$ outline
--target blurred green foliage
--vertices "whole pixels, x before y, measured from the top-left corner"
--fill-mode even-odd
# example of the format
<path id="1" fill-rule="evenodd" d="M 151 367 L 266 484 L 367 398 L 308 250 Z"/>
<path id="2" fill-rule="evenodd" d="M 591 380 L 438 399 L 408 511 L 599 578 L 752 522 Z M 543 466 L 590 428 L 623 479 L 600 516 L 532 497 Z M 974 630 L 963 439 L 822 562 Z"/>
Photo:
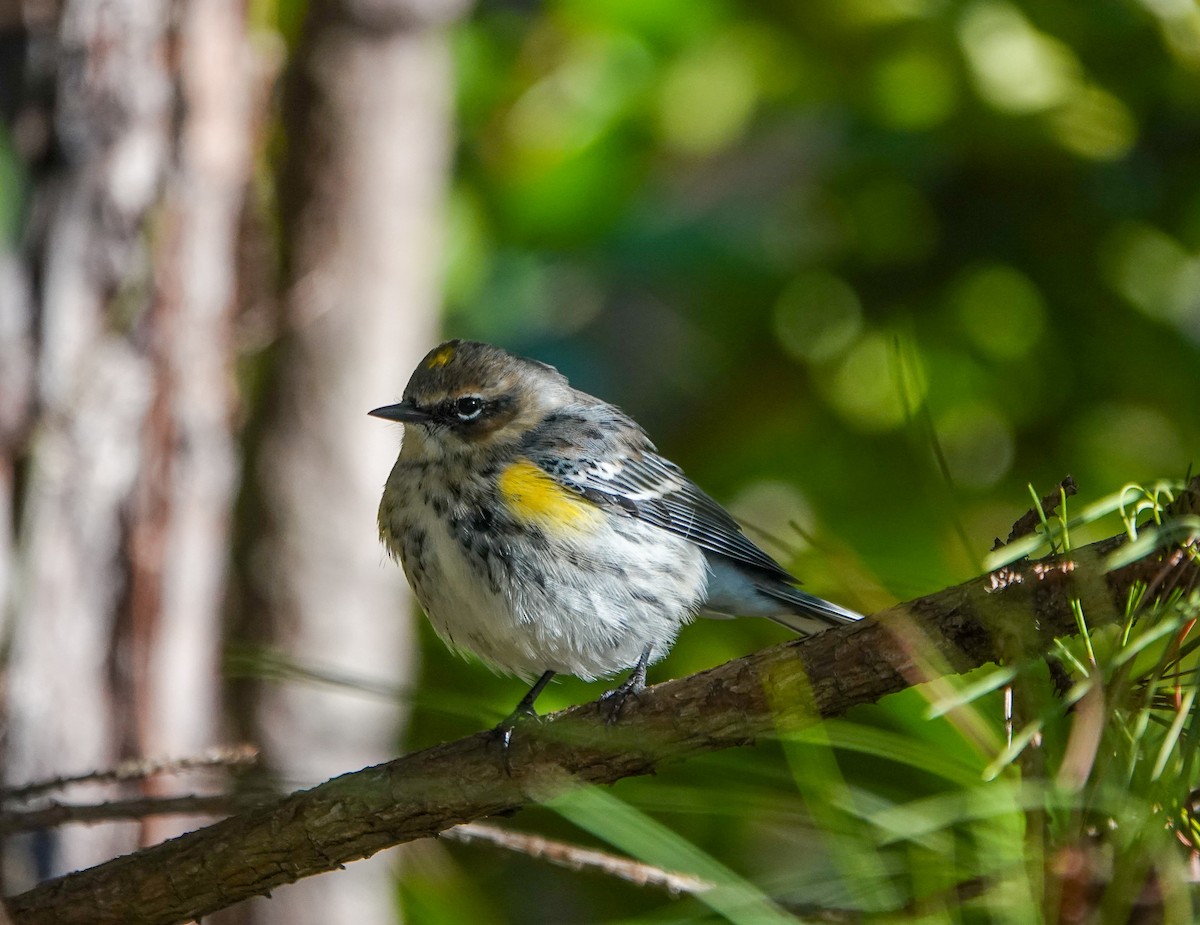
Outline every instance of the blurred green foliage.
<path id="1" fill-rule="evenodd" d="M 921 0 L 557 0 L 541 4 L 484 2 L 453 31 L 458 80 L 458 156 L 448 214 L 446 332 L 488 340 L 556 364 L 580 387 L 619 403 L 645 425 L 662 450 L 736 513 L 813 591 L 868 611 L 977 575 L 989 547 L 1029 505 L 1028 484 L 1044 490 L 1070 472 L 1091 500 L 1132 481 L 1183 476 L 1200 445 L 1200 12 L 1187 0 L 1110 0 L 1102 3 Z M 1029 749 L 1009 749 L 1001 684 L 990 674 L 901 694 L 818 729 L 620 784 L 621 811 L 599 799 L 521 813 L 520 827 L 575 841 L 598 841 L 656 862 L 686 856 L 723 878 L 732 893 L 708 904 L 473 846 L 425 843 L 408 848 L 399 898 L 410 921 L 422 923 L 768 921 L 780 907 L 872 909 L 881 921 L 1032 922 L 1055 902 L 1040 877 L 1052 851 L 1095 830 L 1099 819 L 1139 817 L 1120 856 L 1165 864 L 1169 911 L 1189 908 L 1166 806 L 1179 795 L 1144 786 L 1118 807 L 1120 768 L 1099 771 L 1084 793 L 1046 789 L 1072 727 L 1043 664 L 1018 668 Z M 407 739 L 409 748 L 474 731 L 508 713 L 522 687 L 452 658 L 424 624 L 425 676 Z M 651 679 L 686 674 L 786 637 L 764 621 L 693 626 Z M 1169 723 L 1112 703 L 1104 741 L 1154 731 L 1174 788 L 1196 777 Z M 295 41 L 304 0 L 255 0 L 253 21 Z M 601 687 L 560 679 L 539 702 L 548 710 L 595 697 Z M 1083 520 L 1071 532 L 1076 545 L 1120 529 L 1119 522 Z M 1146 873 L 1135 865 L 1111 910 L 1114 922 Z M 948 697 L 960 705 L 934 717 L 929 704 Z"/>
<path id="2" fill-rule="evenodd" d="M 23 166 L 16 154 L 10 132 L 0 123 L 0 245 L 10 247 L 19 240 L 19 232 L 25 207 L 26 183 Z"/>
<path id="3" fill-rule="evenodd" d="M 865 608 L 966 577 L 1024 504 L 1024 484 L 1052 484 L 1068 472 L 1095 495 L 1129 480 L 1182 474 L 1194 455 L 1200 424 L 1189 400 L 1200 384 L 1200 188 L 1194 170 L 1200 143 L 1200 28 L 1191 7 L 1118 2 L 1081 10 L 1070 4 L 888 2 L 777 4 L 602 2 L 483 6 L 457 33 L 462 144 L 449 234 L 448 327 L 556 362 L 580 385 L 626 406 L 700 482 L 786 544 L 781 550 L 820 592 L 854 595 Z M 952 479 L 949 486 L 936 469 L 923 418 L 933 424 Z M 793 520 L 825 548 L 816 553 L 788 524 Z M 853 563 L 829 561 L 831 544 Z M 864 591 L 864 571 L 879 587 Z"/>

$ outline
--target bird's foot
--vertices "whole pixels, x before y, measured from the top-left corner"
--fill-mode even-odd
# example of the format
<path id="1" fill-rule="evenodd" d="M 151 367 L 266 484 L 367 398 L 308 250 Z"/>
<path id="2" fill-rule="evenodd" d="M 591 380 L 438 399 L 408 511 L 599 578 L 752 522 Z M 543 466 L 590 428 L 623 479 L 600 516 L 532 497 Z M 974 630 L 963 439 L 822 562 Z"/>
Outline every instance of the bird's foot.
<path id="1" fill-rule="evenodd" d="M 513 733 L 520 727 L 539 724 L 541 718 L 532 707 L 521 705 L 490 731 L 489 735 L 492 740 L 507 752 L 512 742 Z"/>
<path id="2" fill-rule="evenodd" d="M 500 749 L 503 763 L 506 774 L 512 776 L 513 771 L 511 747 L 514 733 L 518 728 L 529 728 L 538 726 L 542 718 L 530 707 L 522 706 L 515 710 L 495 727 L 487 733 L 489 743 Z"/>
<path id="3" fill-rule="evenodd" d="M 646 672 L 645 665 L 639 664 L 625 681 L 617 687 L 603 694 L 599 699 L 599 708 L 605 716 L 606 725 L 615 725 L 624 714 L 631 699 L 640 702 L 640 693 L 646 689 Z"/>
<path id="4" fill-rule="evenodd" d="M 538 679 L 518 704 L 511 714 L 493 729 L 489 735 L 490 740 L 501 748 L 505 770 L 511 777 L 512 769 L 510 748 L 514 731 L 520 726 L 541 721 L 534 708 L 534 703 L 541 692 L 554 676 L 554 671 L 545 671 Z"/>

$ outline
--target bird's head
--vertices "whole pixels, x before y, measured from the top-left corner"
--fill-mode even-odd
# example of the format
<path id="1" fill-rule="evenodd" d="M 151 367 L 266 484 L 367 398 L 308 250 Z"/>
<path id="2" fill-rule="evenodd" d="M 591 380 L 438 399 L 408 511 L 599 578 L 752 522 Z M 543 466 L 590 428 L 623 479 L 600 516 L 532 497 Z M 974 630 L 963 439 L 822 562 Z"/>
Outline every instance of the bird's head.
<path id="1" fill-rule="evenodd" d="M 451 340 L 431 350 L 413 372 L 400 402 L 371 410 L 370 415 L 407 424 L 404 445 L 406 457 L 436 457 L 473 447 L 496 445 L 515 440 L 542 421 L 547 414 L 571 402 L 573 393 L 565 377 L 552 366 L 516 356 L 500 348 L 480 342 Z"/>

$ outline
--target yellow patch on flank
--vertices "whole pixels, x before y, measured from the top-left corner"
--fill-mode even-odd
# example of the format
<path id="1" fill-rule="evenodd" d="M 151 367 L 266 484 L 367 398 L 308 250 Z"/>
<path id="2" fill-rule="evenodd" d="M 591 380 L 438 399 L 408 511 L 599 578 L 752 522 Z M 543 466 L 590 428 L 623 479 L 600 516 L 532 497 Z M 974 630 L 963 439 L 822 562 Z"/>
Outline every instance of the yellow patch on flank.
<path id="1" fill-rule="evenodd" d="M 539 527 L 548 532 L 574 531 L 597 526 L 602 522 L 603 515 L 595 505 L 572 491 L 563 487 L 528 459 L 520 459 L 508 465 L 501 473 L 498 482 L 500 495 L 510 514 L 523 523 Z"/>
<path id="2" fill-rule="evenodd" d="M 454 358 L 456 351 L 455 345 L 450 344 L 445 344 L 429 357 L 425 364 L 427 369 L 434 369 L 442 367 L 448 364 Z"/>

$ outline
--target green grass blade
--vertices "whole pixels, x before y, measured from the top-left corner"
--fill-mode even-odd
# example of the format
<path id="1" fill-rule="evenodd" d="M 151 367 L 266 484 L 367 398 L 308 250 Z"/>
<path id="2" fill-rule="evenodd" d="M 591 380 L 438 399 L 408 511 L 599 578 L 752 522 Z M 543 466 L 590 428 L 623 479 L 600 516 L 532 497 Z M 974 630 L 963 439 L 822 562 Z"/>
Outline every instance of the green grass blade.
<path id="1" fill-rule="evenodd" d="M 591 787 L 575 790 L 550 802 L 548 806 L 570 822 L 633 857 L 664 869 L 685 872 L 712 883 L 712 889 L 696 893 L 695 897 L 734 925 L 795 925 L 796 920 L 758 888 L 703 851 L 665 826 L 604 790 Z"/>

